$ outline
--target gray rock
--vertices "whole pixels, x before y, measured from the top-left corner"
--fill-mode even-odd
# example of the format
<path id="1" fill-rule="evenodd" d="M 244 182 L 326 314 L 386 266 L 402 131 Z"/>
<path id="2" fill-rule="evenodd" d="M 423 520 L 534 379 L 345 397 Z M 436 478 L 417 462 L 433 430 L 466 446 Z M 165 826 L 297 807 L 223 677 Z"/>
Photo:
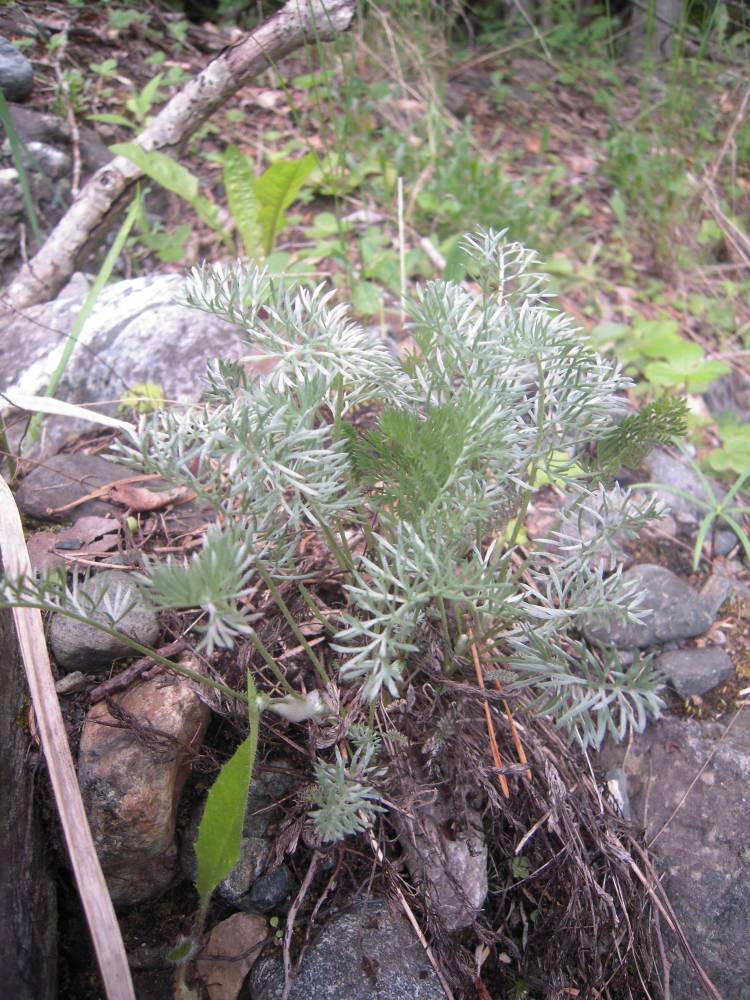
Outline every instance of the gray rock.
<path id="1" fill-rule="evenodd" d="M 173 673 L 162 673 L 112 697 L 128 722 L 114 716 L 103 700 L 88 712 L 82 731 L 79 751 L 78 778 L 96 849 L 115 904 L 133 904 L 157 896 L 175 881 L 178 871 L 175 829 L 177 808 L 193 754 L 199 750 L 211 713 L 186 679 Z"/>
<path id="2" fill-rule="evenodd" d="M 68 510 L 57 510 L 89 494 L 99 487 L 133 475 L 133 470 L 102 458 L 81 453 L 68 453 L 51 456 L 35 467 L 22 481 L 16 493 L 16 501 L 20 509 L 27 517 L 58 522 L 76 521 L 87 515 L 111 516 L 123 512 L 123 507 L 103 497 L 89 500 Z M 216 519 L 216 511 L 200 499 L 163 507 L 159 516 L 170 535 L 182 535 Z M 145 485 L 156 490 L 167 485 L 158 479 Z"/>
<path id="3" fill-rule="evenodd" d="M 437 977 L 413 931 L 403 916 L 380 900 L 372 900 L 352 907 L 330 919 L 316 937 L 304 958 L 299 974 L 292 984 L 289 1000 L 444 1000 L 445 995 Z M 249 991 L 251 1000 L 279 1000 L 284 984 L 283 968 L 277 959 L 261 959 L 249 973 Z"/>
<path id="4" fill-rule="evenodd" d="M 6 39 L 0 36 L 0 87 L 8 101 L 23 101 L 30 95 L 33 85 L 33 68 L 31 62 L 14 46 Z"/>
<path id="5" fill-rule="evenodd" d="M 54 513 L 55 509 L 73 502 L 107 484 L 132 475 L 133 471 L 101 458 L 80 453 L 54 455 L 35 467 L 22 481 L 15 495 L 16 501 L 23 514 L 40 520 L 71 521 L 83 516 L 104 516 L 113 514 L 118 508 L 113 504 L 102 499 L 92 499 L 67 511 Z"/>
<path id="6" fill-rule="evenodd" d="M 626 649 L 631 648 L 642 648 L 671 641 L 677 641 L 703 634 L 713 623 L 714 617 L 697 592 L 669 570 L 655 564 L 639 564 L 623 573 L 623 581 L 635 580 L 643 597 L 640 610 L 651 611 L 644 618 L 643 624 L 628 623 L 614 617 L 605 622 L 588 620 L 583 623 L 583 631 L 587 640 Z"/>
<path id="7" fill-rule="evenodd" d="M 294 779 L 283 771 L 284 761 L 274 761 L 271 765 L 275 770 L 256 773 L 251 785 L 243 830 L 240 859 L 227 877 L 218 885 L 217 894 L 235 908 L 249 912 L 259 912 L 259 908 L 251 898 L 251 893 L 255 884 L 262 877 L 271 855 L 272 839 L 269 832 L 282 816 L 282 807 L 278 805 L 294 785 Z M 183 835 L 181 860 L 183 871 L 194 882 L 196 875 L 196 865 L 194 848 L 204 804 L 200 803 Z M 259 890 L 258 899 L 275 883 L 271 882 L 266 888 Z"/>
<path id="8" fill-rule="evenodd" d="M 672 686 L 681 697 L 685 698 L 696 695 L 700 696 L 726 681 L 733 674 L 733 665 L 731 659 L 723 650 L 713 646 L 700 649 L 695 648 L 662 653 L 655 661 L 655 667 L 666 674 Z"/>
<path id="9" fill-rule="evenodd" d="M 467 809 L 458 824 L 447 803 L 437 796 L 433 802 L 414 809 L 415 821 L 406 825 L 396 811 L 390 817 L 399 834 L 399 839 L 410 873 L 423 894 L 430 911 L 434 912 L 447 932 L 453 932 L 471 926 L 481 909 L 488 891 L 487 863 L 487 850 L 480 814 L 474 810 Z M 450 836 L 444 832 L 450 828 Z"/>
<path id="10" fill-rule="evenodd" d="M 713 554 L 719 556 L 726 556 L 739 544 L 738 539 L 733 531 L 720 529 L 715 531 L 712 538 L 712 546 Z"/>
<path id="11" fill-rule="evenodd" d="M 80 588 L 81 599 L 88 597 L 95 609 L 91 616 L 93 620 L 107 621 L 106 611 L 112 599 L 116 599 L 117 605 L 129 609 L 116 625 L 117 629 L 143 645 L 152 645 L 159 635 L 159 622 L 154 610 L 137 585 L 127 574 L 116 570 L 106 570 L 91 577 Z M 134 654 L 132 648 L 91 625 L 84 624 L 57 613 L 51 617 L 49 629 L 50 647 L 59 666 L 67 672 L 78 670 L 84 673 L 95 673 L 109 668 L 116 658 Z"/>
<path id="12" fill-rule="evenodd" d="M 118 403 L 98 404 L 102 400 L 117 400 L 135 383 L 159 384 L 165 399 L 179 403 L 194 402 L 200 398 L 207 361 L 215 357 L 240 358 L 248 350 L 241 329 L 216 317 L 178 303 L 185 282 L 180 275 L 156 275 L 114 283 L 103 290 L 79 337 L 79 342 L 56 394 L 61 399 L 80 404 L 95 404 L 101 411 L 117 417 Z M 66 337 L 86 295 L 82 294 L 76 299 L 69 297 L 31 308 L 7 320 L 0 331 L 0 388 L 30 395 L 43 391 L 60 357 Z M 55 417 L 45 419 L 46 439 L 41 453 L 48 455 L 57 451 L 67 437 L 91 426 L 87 422 Z"/>
<path id="13" fill-rule="evenodd" d="M 750 418 L 750 379 L 740 369 L 734 369 L 727 375 L 723 376 L 709 387 L 703 394 L 704 399 L 711 413 L 717 418 L 724 414 L 730 413 L 736 416 L 740 423 L 746 423 Z"/>
<path id="14" fill-rule="evenodd" d="M 0 170 L 0 209 L 3 213 L 3 217 L 12 216 L 20 216 L 24 210 L 19 177 L 17 170 L 11 166 Z"/>
<path id="15" fill-rule="evenodd" d="M 644 467 L 648 473 L 650 482 L 673 487 L 701 500 L 713 502 L 707 493 L 700 478 L 692 468 L 684 461 L 674 457 L 659 447 L 652 451 L 644 462 Z M 666 489 L 657 490 L 653 492 L 669 509 L 679 522 L 686 525 L 693 525 L 705 516 L 705 509 L 688 499 Z M 722 499 L 727 492 L 717 483 L 709 480 L 717 498 Z"/>
<path id="16" fill-rule="evenodd" d="M 283 864 L 275 870 L 257 879 L 252 886 L 247 896 L 244 907 L 249 912 L 260 914 L 270 913 L 284 902 L 292 891 L 296 884 L 294 877 L 288 867 Z"/>
<path id="17" fill-rule="evenodd" d="M 717 617 L 721 608 L 730 596 L 737 591 L 739 580 L 726 563 L 718 563 L 715 570 L 701 588 L 700 594 L 702 602 L 713 618 Z"/>
<path id="18" fill-rule="evenodd" d="M 69 154 L 48 144 L 39 142 L 31 142 L 25 148 L 24 163 L 27 168 L 38 170 L 54 180 L 58 180 L 70 173 L 72 166 L 72 160 Z"/>
<path id="19" fill-rule="evenodd" d="M 9 167 L 0 170 L 0 218 L 3 222 L 0 226 L 0 261 L 15 253 L 18 243 L 18 233 L 17 228 L 24 211 L 19 176 L 15 168 Z"/>
<path id="20" fill-rule="evenodd" d="M 634 815 L 645 826 L 647 842 L 653 842 L 666 890 L 693 951 L 724 1000 L 747 1000 L 750 980 L 750 949 L 746 948 L 750 920 L 750 853 L 747 824 L 750 801 L 750 713 L 741 710 L 729 730 L 723 724 L 665 718 L 636 738 L 630 748 L 609 746 L 602 755 L 604 769 L 614 766 L 625 768 Z M 672 941 L 672 1000 L 694 1000 L 703 993 L 693 972 Z"/>
<path id="21" fill-rule="evenodd" d="M 10 105 L 11 116 L 18 135 L 27 146 L 38 142 L 62 151 L 69 156 L 72 151 L 72 141 L 70 127 L 67 121 L 33 108 L 16 105 Z M 82 180 L 86 179 L 93 172 L 110 161 L 113 156 L 94 130 L 78 123 L 78 147 L 81 158 Z"/>

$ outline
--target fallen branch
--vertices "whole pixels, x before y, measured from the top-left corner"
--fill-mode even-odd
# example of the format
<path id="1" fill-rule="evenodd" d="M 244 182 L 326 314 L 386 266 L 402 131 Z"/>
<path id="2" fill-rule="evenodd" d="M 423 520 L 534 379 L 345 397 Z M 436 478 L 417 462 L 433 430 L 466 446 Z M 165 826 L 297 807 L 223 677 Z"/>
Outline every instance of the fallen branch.
<path id="1" fill-rule="evenodd" d="M 174 96 L 134 141 L 146 150 L 177 151 L 208 117 L 248 81 L 289 53 L 309 42 L 331 40 L 351 25 L 357 0 L 289 0 L 282 10 L 212 60 L 203 71 Z M 80 262 L 81 257 L 100 241 L 131 195 L 132 188 L 143 173 L 125 157 L 117 156 L 91 177 L 76 200 L 32 260 L 23 266 L 8 288 L 0 307 L 4 314 L 53 298 L 65 284 Z"/>

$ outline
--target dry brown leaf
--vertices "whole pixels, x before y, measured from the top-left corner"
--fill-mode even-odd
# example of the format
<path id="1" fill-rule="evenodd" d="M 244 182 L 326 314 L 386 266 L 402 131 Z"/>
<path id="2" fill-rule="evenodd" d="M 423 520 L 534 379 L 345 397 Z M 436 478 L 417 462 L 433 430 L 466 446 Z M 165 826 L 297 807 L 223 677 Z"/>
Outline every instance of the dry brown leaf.
<path id="1" fill-rule="evenodd" d="M 141 487 L 125 483 L 121 483 L 113 488 L 110 495 L 112 500 L 138 512 L 154 511 L 173 503 L 183 503 L 195 498 L 195 493 L 184 486 L 176 487 L 170 490 L 160 491 L 153 491 L 145 487 Z"/>
<path id="2" fill-rule="evenodd" d="M 120 528 L 119 522 L 115 518 L 98 516 L 83 516 L 73 525 L 61 531 L 40 530 L 34 533 L 26 540 L 29 556 L 34 571 L 42 573 L 47 572 L 77 557 L 90 556 L 110 551 L 117 546 Z"/>

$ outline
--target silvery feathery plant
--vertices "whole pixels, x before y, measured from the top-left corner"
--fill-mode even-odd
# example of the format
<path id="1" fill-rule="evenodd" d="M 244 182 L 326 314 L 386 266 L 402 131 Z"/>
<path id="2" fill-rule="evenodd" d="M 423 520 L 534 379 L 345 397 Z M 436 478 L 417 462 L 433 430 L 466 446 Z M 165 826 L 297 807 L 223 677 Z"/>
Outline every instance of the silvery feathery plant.
<path id="1" fill-rule="evenodd" d="M 199 552 L 185 561 L 151 562 L 143 579 L 158 607 L 202 609 L 193 631 L 206 655 L 248 636 L 288 695 L 270 707 L 297 720 L 320 708 L 314 695 L 302 703 L 255 630 L 254 593 L 270 593 L 325 686 L 331 682 L 325 665 L 299 628 L 283 596 L 291 583 L 316 610 L 299 565 L 302 537 L 314 533 L 342 574 L 349 602 L 338 618 L 325 621 L 341 682 L 359 685 L 362 700 L 395 697 L 420 662 L 428 635 L 437 636 L 444 671 L 459 667 L 470 639 L 498 669 L 507 689 L 531 688 L 535 708 L 552 716 L 578 743 L 598 745 L 608 730 L 619 736 L 659 712 L 658 686 L 646 660 L 623 666 L 614 650 L 591 648 L 578 637 L 584 620 L 615 615 L 638 620 L 638 596 L 617 570 L 617 545 L 658 514 L 657 505 L 603 486 L 623 454 L 631 465 L 656 441 L 669 439 L 681 426 L 676 408 L 626 417 L 621 396 L 629 381 L 591 349 L 569 318 L 554 306 L 534 253 L 494 231 L 478 231 L 463 243 L 474 282 L 471 288 L 447 281 L 430 281 L 407 306 L 415 349 L 402 361 L 356 325 L 323 288 L 292 287 L 253 265 L 202 266 L 187 280 L 187 303 L 241 325 L 253 350 L 243 362 L 218 360 L 209 366 L 202 406 L 143 416 L 136 433 L 119 448 L 132 464 L 192 488 L 218 515 Z M 360 747 L 352 760 L 318 765 L 314 816 L 322 836 L 332 840 L 356 829 L 375 810 L 374 753 Z M 569 499 L 554 538 L 527 557 L 516 545 L 529 502 L 540 481 L 563 486 Z M 4 601 L 64 609 L 71 595 L 57 580 L 5 581 Z M 255 711 L 269 708 L 268 699 L 253 693 Z"/>

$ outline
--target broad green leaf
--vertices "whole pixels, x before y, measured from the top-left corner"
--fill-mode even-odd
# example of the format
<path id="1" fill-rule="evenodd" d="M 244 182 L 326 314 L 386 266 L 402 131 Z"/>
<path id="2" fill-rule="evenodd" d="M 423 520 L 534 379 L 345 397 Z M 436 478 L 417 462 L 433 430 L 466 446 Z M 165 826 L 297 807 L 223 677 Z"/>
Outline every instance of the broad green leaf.
<path id="1" fill-rule="evenodd" d="M 440 247 L 445 259 L 445 267 L 443 273 L 443 279 L 447 281 L 460 282 L 466 277 L 467 271 L 467 257 L 462 244 L 462 236 L 458 235 L 452 237 Z"/>
<path id="2" fill-rule="evenodd" d="M 307 232 L 311 239 L 321 239 L 327 237 L 337 236 L 339 233 L 339 223 L 335 215 L 330 212 L 320 212 L 315 215 L 312 226 L 308 228 Z M 348 228 L 345 224 L 344 228 Z"/>
<path id="3" fill-rule="evenodd" d="M 678 385 L 685 381 L 686 373 L 680 370 L 673 364 L 666 362 L 654 362 L 644 366 L 644 374 L 647 380 L 656 385 L 671 386 Z"/>
<path id="4" fill-rule="evenodd" d="M 196 949 L 193 938 L 183 938 L 168 952 L 166 956 L 169 961 L 176 963 L 181 963 L 192 957 Z"/>
<path id="5" fill-rule="evenodd" d="M 601 346 L 605 344 L 618 341 L 626 335 L 632 328 L 627 324 L 611 321 L 602 321 L 593 328 L 590 333 L 590 340 L 597 346 Z"/>
<path id="6" fill-rule="evenodd" d="M 696 392 L 700 392 L 706 389 L 714 382 L 731 371 L 731 367 L 725 362 L 717 360 L 709 360 L 704 362 L 693 372 L 688 377 L 688 387 Z"/>
<path id="7" fill-rule="evenodd" d="M 665 332 L 650 338 L 642 344 L 642 353 L 651 358 L 664 358 L 673 363 L 683 365 L 688 364 L 692 365 L 702 360 L 705 352 L 700 345 L 673 334 Z"/>
<path id="8" fill-rule="evenodd" d="M 114 154 L 123 156 L 132 162 L 150 178 L 192 204 L 198 196 L 198 178 L 172 158 L 157 150 L 147 151 L 135 143 L 118 143 L 109 148 Z"/>
<path id="9" fill-rule="evenodd" d="M 634 323 L 634 327 L 640 335 L 649 340 L 664 335 L 668 336 L 671 335 L 676 336 L 679 332 L 679 325 L 677 321 L 669 318 L 664 318 L 652 320 L 644 320 L 637 318 Z"/>
<path id="10" fill-rule="evenodd" d="M 198 178 L 179 163 L 160 151 L 147 151 L 135 143 L 119 143 L 110 147 L 111 151 L 128 159 L 143 171 L 145 175 L 180 197 L 193 207 L 201 219 L 213 229 L 223 234 L 218 207 L 208 199 L 200 194 L 198 188 L 199 183 Z"/>
<path id="11" fill-rule="evenodd" d="M 229 145 L 224 154 L 224 170 L 223 177 L 229 210 L 235 223 L 246 252 L 249 257 L 258 257 L 262 252 L 262 231 L 259 217 L 261 205 L 255 194 L 255 176 L 249 159 L 235 145 Z"/>
<path id="12" fill-rule="evenodd" d="M 207 198 L 199 194 L 191 203 L 199 216 L 204 222 L 224 237 L 226 234 L 221 224 L 220 211 L 219 206 L 212 202 Z"/>
<path id="13" fill-rule="evenodd" d="M 367 281 L 361 281 L 354 285 L 352 292 L 352 304 L 356 312 L 364 316 L 371 316 L 376 314 L 379 310 L 381 306 L 381 294 L 377 285 Z"/>
<path id="14" fill-rule="evenodd" d="M 255 761 L 259 732 L 259 712 L 254 685 L 248 672 L 249 735 L 222 768 L 208 794 L 195 845 L 198 872 L 196 885 L 203 907 L 221 881 L 229 874 L 239 859 L 250 784 Z"/>
<path id="15" fill-rule="evenodd" d="M 291 256 L 287 251 L 276 251 L 268 256 L 265 261 L 265 266 L 269 274 L 274 275 L 282 275 L 286 274 L 290 266 Z"/>
<path id="16" fill-rule="evenodd" d="M 146 117 L 154 103 L 160 99 L 158 91 L 163 79 L 164 73 L 158 73 L 147 83 L 141 91 L 136 93 L 131 99 L 127 101 L 126 106 L 142 119 Z"/>
<path id="17" fill-rule="evenodd" d="M 284 226 L 286 208 L 293 202 L 305 182 L 317 165 L 317 160 L 314 154 L 308 154 L 299 160 L 283 160 L 273 163 L 258 179 L 255 184 L 255 194 L 261 206 L 259 219 L 263 235 L 263 248 L 266 255 L 270 254 L 275 244 L 278 234 Z"/>

